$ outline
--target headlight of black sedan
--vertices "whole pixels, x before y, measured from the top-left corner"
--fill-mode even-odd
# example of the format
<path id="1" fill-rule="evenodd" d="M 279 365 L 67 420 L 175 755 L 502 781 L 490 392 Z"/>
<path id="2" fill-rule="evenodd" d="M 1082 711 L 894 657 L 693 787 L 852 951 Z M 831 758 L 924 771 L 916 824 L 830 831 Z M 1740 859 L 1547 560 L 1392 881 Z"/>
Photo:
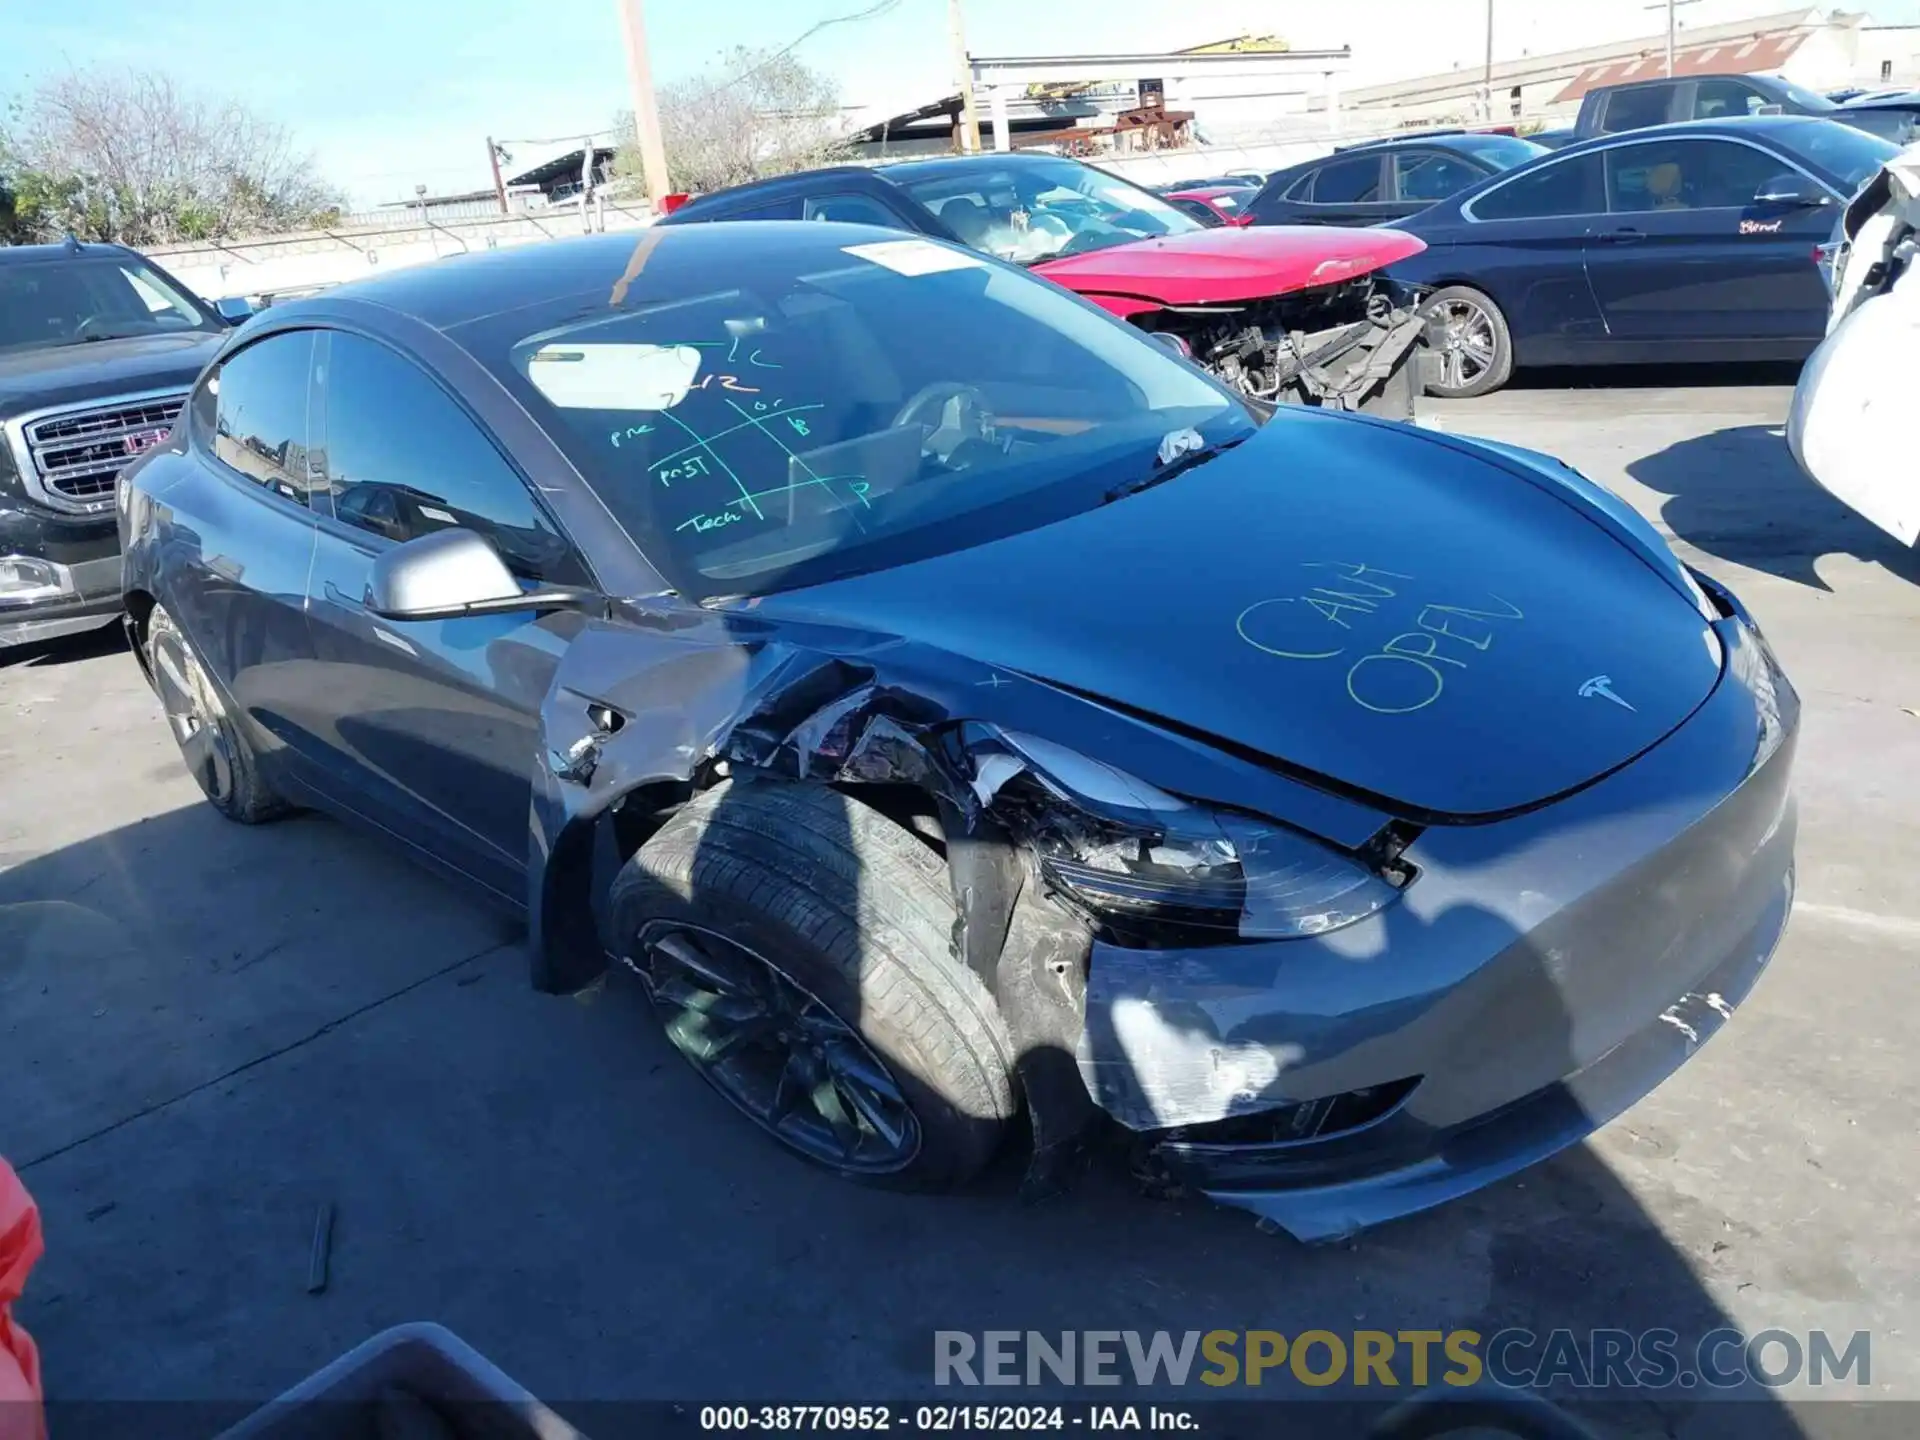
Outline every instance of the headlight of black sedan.
<path id="1" fill-rule="evenodd" d="M 1032 847 L 1042 877 L 1057 894 L 1127 943 L 1216 943 L 1300 938 L 1328 933 L 1377 913 L 1397 900 L 1415 872 L 1390 851 L 1361 860 L 1275 822 L 1190 803 L 1070 749 L 1029 735 L 976 725 L 967 745 L 975 757 L 975 795 Z"/>

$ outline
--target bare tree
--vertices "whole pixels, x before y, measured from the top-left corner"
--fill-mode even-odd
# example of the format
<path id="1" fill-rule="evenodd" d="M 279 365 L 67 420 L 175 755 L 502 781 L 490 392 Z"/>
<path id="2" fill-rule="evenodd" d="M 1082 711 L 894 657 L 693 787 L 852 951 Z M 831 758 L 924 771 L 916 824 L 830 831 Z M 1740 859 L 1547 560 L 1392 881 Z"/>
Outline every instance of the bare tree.
<path id="1" fill-rule="evenodd" d="M 657 96 L 671 185 L 676 191 L 705 191 L 833 162 L 846 154 L 844 131 L 835 82 L 788 54 L 738 47 L 722 56 L 710 72 L 663 86 Z M 641 174 L 630 112 L 615 120 L 621 140 L 616 157 L 616 174 L 631 181 Z"/>
<path id="2" fill-rule="evenodd" d="M 148 72 L 74 72 L 46 80 L 18 109 L 0 147 L 11 175 L 14 230 L 26 239 L 47 239 L 70 233 L 80 238 L 146 245 L 301 228 L 337 209 L 337 196 L 314 174 L 311 158 L 296 152 L 286 130 L 234 101 L 215 100 L 187 91 L 166 75 Z"/>

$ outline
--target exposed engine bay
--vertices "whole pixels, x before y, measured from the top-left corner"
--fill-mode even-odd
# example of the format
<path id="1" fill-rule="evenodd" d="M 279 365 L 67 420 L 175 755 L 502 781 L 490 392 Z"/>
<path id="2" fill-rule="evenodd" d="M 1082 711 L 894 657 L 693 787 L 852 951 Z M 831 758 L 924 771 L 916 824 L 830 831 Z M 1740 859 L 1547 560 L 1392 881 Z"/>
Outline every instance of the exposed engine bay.
<path id="1" fill-rule="evenodd" d="M 1415 350 L 1427 328 L 1411 290 L 1394 282 L 1372 275 L 1243 303 L 1168 307 L 1139 318 L 1144 328 L 1184 340 L 1194 358 L 1242 395 L 1270 403 L 1296 403 L 1409 418 L 1416 387 Z"/>

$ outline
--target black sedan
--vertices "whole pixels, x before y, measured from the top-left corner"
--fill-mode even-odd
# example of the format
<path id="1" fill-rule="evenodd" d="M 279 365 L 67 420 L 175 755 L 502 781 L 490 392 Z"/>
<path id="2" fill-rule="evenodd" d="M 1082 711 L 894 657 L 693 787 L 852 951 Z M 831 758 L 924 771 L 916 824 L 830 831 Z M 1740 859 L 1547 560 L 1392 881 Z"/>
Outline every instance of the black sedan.
<path id="1" fill-rule="evenodd" d="M 1548 153 L 1532 141 L 1498 133 L 1443 132 L 1371 142 L 1343 148 L 1328 156 L 1274 173 L 1246 208 L 1255 225 L 1335 224 L 1340 225 L 1375 225 L 1401 219 L 1489 178 Z"/>
<path id="2" fill-rule="evenodd" d="M 1428 242 L 1426 251 L 1392 267 L 1393 277 L 1431 288 L 1427 392 L 1452 397 L 1479 395 L 1503 385 L 1517 366 L 1803 359 L 1823 336 L 1829 301 L 1814 249 L 1830 239 L 1841 205 L 1896 149 L 1885 141 L 1831 121 L 1799 116 L 1758 116 L 1660 126 L 1572 145 L 1462 193 L 1398 225 Z"/>
<path id="3" fill-rule="evenodd" d="M 175 435 L 126 473 L 119 494 L 130 637 L 194 776 L 222 814 L 249 824 L 307 805 L 365 824 L 526 915 L 535 986 L 577 991 L 617 959 L 635 970 L 671 1044 L 730 1102 L 786 1148 L 849 1177 L 913 1187 L 957 1185 L 986 1162 L 1023 1106 L 1031 1114 L 1036 1177 L 1100 1123 L 1192 1186 L 1317 1237 L 1441 1203 L 1575 1142 L 1656 1085 L 1726 1019 L 1768 961 L 1790 909 L 1797 698 L 1737 600 L 1687 570 L 1636 513 L 1547 456 L 1305 407 L 1254 408 L 1189 363 L 1059 287 L 961 247 L 858 226 L 772 223 L 658 228 L 461 257 L 271 309 L 237 332 L 196 387 Z"/>

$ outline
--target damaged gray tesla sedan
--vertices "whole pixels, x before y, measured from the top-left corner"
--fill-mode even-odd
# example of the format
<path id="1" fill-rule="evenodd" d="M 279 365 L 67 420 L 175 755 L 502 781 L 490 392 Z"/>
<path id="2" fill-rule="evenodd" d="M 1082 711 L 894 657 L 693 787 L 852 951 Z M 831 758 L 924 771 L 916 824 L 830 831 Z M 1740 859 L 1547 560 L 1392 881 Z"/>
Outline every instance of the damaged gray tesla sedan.
<path id="1" fill-rule="evenodd" d="M 525 911 L 536 986 L 573 992 L 619 961 L 637 971 L 672 1044 L 730 1101 L 784 1146 L 845 1175 L 929 1189 L 966 1180 L 1027 1112 L 1035 1184 L 1096 1127 L 1131 1135 L 1140 1165 L 1316 1239 L 1458 1196 L 1575 1142 L 1655 1086 L 1726 1020 L 1772 954 L 1791 907 L 1796 697 L 1748 614 L 1614 497 L 1546 456 L 1355 416 L 1259 408 L 1081 299 L 987 256 L 858 226 L 767 223 L 584 238 L 449 261 L 271 309 L 235 334 L 201 379 L 173 436 L 125 473 L 119 496 L 131 638 L 191 769 L 216 808 L 247 823 L 307 805 L 366 823 Z"/>

